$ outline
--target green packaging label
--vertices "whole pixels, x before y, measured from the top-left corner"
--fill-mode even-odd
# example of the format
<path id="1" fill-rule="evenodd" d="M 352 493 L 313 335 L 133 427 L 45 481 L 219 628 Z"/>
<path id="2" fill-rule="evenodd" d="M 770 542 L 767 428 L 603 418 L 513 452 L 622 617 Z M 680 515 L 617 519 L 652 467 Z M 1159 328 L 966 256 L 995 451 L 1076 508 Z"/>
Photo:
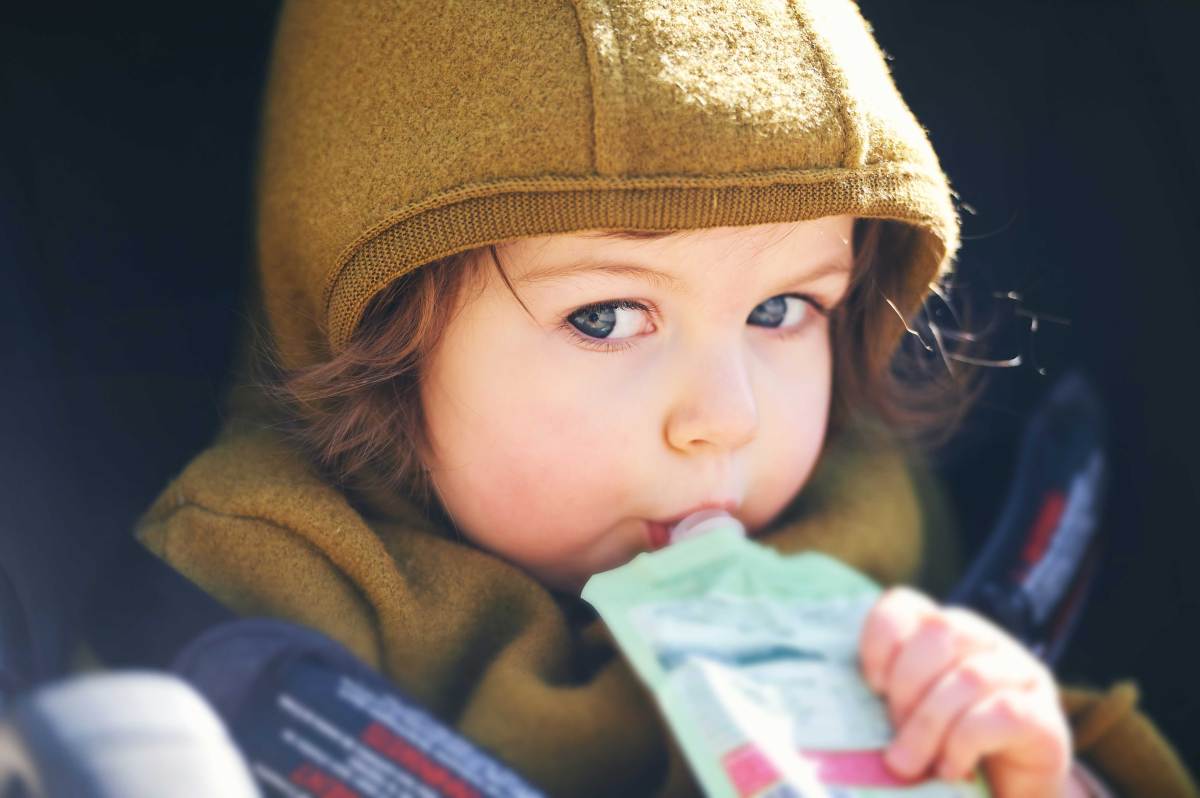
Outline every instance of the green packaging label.
<path id="1" fill-rule="evenodd" d="M 884 704 L 863 681 L 858 661 L 858 643 L 865 618 L 881 589 L 865 576 L 826 555 L 808 553 L 786 557 L 747 539 L 733 528 L 717 530 L 638 557 L 622 567 L 592 577 L 581 595 L 598 610 L 641 679 L 650 687 L 706 794 L 718 798 L 799 798 L 861 798 L 891 796 L 910 798 L 981 798 L 989 794 L 980 779 L 970 783 L 935 781 L 903 782 L 888 771 L 881 755 L 894 734 Z"/>

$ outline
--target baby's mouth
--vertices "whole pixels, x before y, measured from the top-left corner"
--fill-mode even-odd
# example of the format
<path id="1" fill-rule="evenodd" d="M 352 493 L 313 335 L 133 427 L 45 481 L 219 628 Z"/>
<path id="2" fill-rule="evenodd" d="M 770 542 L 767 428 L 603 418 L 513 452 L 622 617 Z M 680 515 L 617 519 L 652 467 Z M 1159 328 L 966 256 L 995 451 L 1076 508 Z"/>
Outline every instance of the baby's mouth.
<path id="1" fill-rule="evenodd" d="M 647 521 L 648 533 L 651 550 L 659 550 L 667 546 L 670 541 L 671 525 L 666 523 L 655 521 Z"/>

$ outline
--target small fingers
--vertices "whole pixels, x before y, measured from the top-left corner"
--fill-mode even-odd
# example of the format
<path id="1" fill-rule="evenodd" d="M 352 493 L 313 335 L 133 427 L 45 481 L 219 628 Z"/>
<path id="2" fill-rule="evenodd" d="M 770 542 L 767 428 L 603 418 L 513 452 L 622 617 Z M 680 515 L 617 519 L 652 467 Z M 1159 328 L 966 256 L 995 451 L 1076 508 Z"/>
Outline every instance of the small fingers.
<path id="1" fill-rule="evenodd" d="M 885 755 L 888 765 L 898 774 L 906 778 L 914 778 L 926 772 L 945 745 L 950 728 L 970 709 L 1002 689 L 1023 689 L 1033 684 L 1033 677 L 1010 652 L 1002 649 L 988 649 L 965 656 L 953 667 L 940 675 L 920 699 L 900 727 L 896 736 Z"/>
<path id="2" fill-rule="evenodd" d="M 875 692 L 881 693 L 886 686 L 893 662 L 902 644 L 912 636 L 923 618 L 937 611 L 936 605 L 929 599 L 916 591 L 903 587 L 896 587 L 885 592 L 867 615 L 860 638 L 859 650 L 864 679 Z"/>
<path id="3" fill-rule="evenodd" d="M 906 722 L 912 710 L 938 680 L 970 654 L 997 646 L 996 635 L 971 612 L 950 608 L 936 608 L 934 612 L 923 616 L 912 639 L 901 645 L 886 677 L 885 690 L 893 723 L 899 727 Z"/>
<path id="4" fill-rule="evenodd" d="M 1065 781 L 1071 762 L 1070 735 L 1052 697 L 1044 695 L 1044 689 L 1003 689 L 990 695 L 964 712 L 951 726 L 946 735 L 946 745 L 937 770 L 939 778 L 953 780 L 967 778 L 984 757 L 1001 752 L 1004 767 L 988 768 L 996 795 L 1049 795 Z"/>

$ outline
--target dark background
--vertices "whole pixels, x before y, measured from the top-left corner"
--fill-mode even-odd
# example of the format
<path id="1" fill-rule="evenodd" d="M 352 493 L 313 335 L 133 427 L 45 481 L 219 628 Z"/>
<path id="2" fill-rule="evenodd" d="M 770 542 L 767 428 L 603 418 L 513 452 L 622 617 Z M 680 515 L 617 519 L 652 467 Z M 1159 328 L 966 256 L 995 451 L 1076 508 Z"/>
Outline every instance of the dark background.
<path id="1" fill-rule="evenodd" d="M 1019 291 L 1026 308 L 1070 320 L 1070 325 L 1044 324 L 1036 338 L 1010 324 L 1004 344 L 1038 365 L 990 373 L 986 394 L 961 437 L 940 459 L 973 547 L 992 524 L 1012 475 L 1015 445 L 1031 408 L 1064 369 L 1079 365 L 1096 381 L 1109 405 L 1114 473 L 1104 525 L 1111 543 L 1101 582 L 1060 671 L 1067 682 L 1136 678 L 1146 707 L 1195 769 L 1200 769 L 1200 697 L 1191 654 L 1198 607 L 1200 432 L 1194 397 L 1200 278 L 1196 273 L 1198 100 L 1193 59 L 1200 3 L 861 0 L 905 97 L 930 134 L 952 183 L 967 206 L 960 271 L 961 295 L 987 312 L 992 291 Z M 253 1 L 182 8 L 171 4 L 30 4 L 0 13 L 0 357 L 0 559 L 35 619 L 34 654 L 40 674 L 61 670 L 81 595 L 110 544 L 213 433 L 240 310 L 239 297 L 251 247 L 250 196 L 256 116 L 276 2 Z"/>

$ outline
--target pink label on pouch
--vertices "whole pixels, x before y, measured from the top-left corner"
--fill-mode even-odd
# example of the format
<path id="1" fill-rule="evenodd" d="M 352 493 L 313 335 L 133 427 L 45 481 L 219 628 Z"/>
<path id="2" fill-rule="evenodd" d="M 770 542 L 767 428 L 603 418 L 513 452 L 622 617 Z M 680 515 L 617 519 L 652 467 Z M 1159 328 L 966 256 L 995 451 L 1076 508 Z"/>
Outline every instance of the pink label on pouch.
<path id="1" fill-rule="evenodd" d="M 854 751 L 800 751 L 801 755 L 814 764 L 818 780 L 824 784 L 844 786 L 879 787 L 900 787 L 907 786 L 911 783 L 901 779 L 889 772 L 884 760 L 882 749 Z"/>
<path id="2" fill-rule="evenodd" d="M 817 780 L 823 784 L 850 787 L 908 787 L 912 783 L 901 779 L 889 772 L 880 749 L 852 751 L 803 751 L 797 752 L 814 767 Z M 753 745 L 746 745 L 731 752 L 724 757 L 725 770 L 740 798 L 748 798 L 779 782 L 781 775 L 763 752 Z"/>
<path id="3" fill-rule="evenodd" d="M 731 752 L 724 757 L 725 770 L 740 798 L 747 798 L 778 782 L 781 776 L 764 754 L 754 745 L 745 745 Z"/>

